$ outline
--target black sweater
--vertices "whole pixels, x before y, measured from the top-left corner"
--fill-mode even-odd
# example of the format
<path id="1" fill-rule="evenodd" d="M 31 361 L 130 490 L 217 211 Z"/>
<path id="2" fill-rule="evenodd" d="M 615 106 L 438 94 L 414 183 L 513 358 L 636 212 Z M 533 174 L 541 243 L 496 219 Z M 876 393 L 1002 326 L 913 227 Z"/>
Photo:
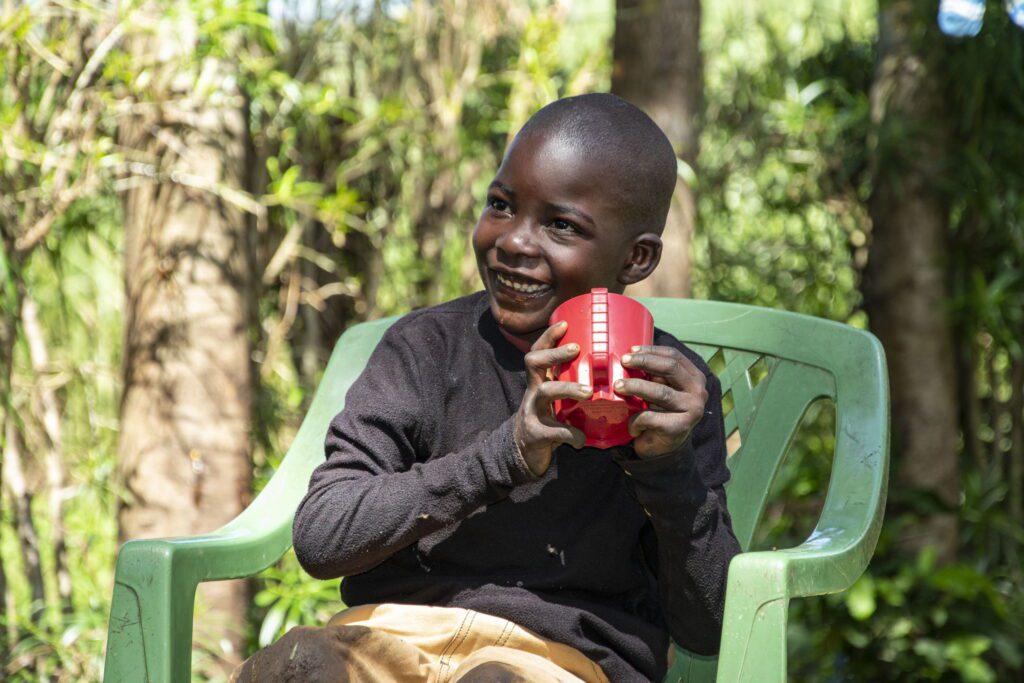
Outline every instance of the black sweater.
<path id="1" fill-rule="evenodd" d="M 727 566 L 739 549 L 727 514 L 723 484 L 727 481 L 720 384 L 700 358 L 668 334 L 657 329 L 654 343 L 678 347 L 706 374 L 709 397 L 704 417 L 679 452 L 641 461 L 629 445 L 606 450 L 559 447 L 546 474 L 536 479 L 513 447 L 512 420 L 527 387 L 522 353 L 503 337 L 490 312 L 485 292 L 405 315 L 388 330 L 347 395 L 345 408 L 331 423 L 326 442 L 326 462 L 316 469 L 294 520 L 294 547 L 301 565 L 316 578 L 343 577 L 341 596 L 348 605 L 391 602 L 467 608 L 509 619 L 544 637 L 575 647 L 598 663 L 612 681 L 660 680 L 667 670 L 668 635 L 694 653 L 717 653 L 720 638 Z"/>

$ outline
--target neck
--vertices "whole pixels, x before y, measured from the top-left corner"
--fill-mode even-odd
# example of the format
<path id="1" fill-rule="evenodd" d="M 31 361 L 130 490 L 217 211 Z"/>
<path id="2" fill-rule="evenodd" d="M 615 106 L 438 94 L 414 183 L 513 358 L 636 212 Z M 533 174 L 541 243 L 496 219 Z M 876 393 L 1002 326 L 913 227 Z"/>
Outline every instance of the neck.
<path id="1" fill-rule="evenodd" d="M 532 342 L 528 340 L 515 335 L 507 330 L 498 323 L 498 328 L 500 332 L 512 345 L 525 354 L 532 348 Z"/>

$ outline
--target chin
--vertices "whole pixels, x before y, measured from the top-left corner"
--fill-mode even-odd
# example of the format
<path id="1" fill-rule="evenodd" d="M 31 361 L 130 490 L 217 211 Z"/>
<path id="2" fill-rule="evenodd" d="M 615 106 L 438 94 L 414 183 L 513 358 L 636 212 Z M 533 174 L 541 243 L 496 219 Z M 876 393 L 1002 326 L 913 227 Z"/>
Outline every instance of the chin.
<path id="1" fill-rule="evenodd" d="M 524 337 L 538 336 L 547 329 L 549 316 L 545 314 L 525 314 L 521 311 L 510 310 L 504 307 L 491 296 L 490 301 L 490 306 L 493 317 L 505 331 L 517 336 Z"/>

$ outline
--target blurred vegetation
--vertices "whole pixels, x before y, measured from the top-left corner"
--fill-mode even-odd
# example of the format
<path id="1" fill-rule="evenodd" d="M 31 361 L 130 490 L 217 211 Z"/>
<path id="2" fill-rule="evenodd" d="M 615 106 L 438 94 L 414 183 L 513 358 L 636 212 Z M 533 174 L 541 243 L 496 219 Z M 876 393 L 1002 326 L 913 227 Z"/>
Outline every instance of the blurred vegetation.
<path id="1" fill-rule="evenodd" d="M 881 541 L 867 573 L 850 591 L 818 600 L 795 601 L 791 606 L 790 671 L 794 680 L 1017 680 L 1024 667 L 1024 602 L 1022 598 L 1020 481 L 1012 479 L 1012 460 L 1020 457 L 1021 392 L 1024 233 L 1022 187 L 1024 73 L 1019 66 L 998 77 L 987 69 L 998 63 L 1019 65 L 1024 39 L 991 2 L 989 16 L 979 41 L 945 41 L 937 60 L 955 110 L 955 157 L 947 160 L 948 195 L 953 219 L 948 251 L 955 285 L 951 301 L 961 365 L 964 436 L 962 463 L 961 548 L 958 562 L 938 567 L 929 552 L 910 562 L 896 548 L 900 531 L 936 509 L 937 501 L 892 489 Z M 858 285 L 872 231 L 865 205 L 871 191 L 868 163 L 871 135 L 869 92 L 874 64 L 875 14 L 861 4 L 819 3 L 759 3 L 758 10 L 709 6 L 704 43 L 720 46 L 707 60 L 707 127 L 702 145 L 702 202 L 695 289 L 699 296 L 776 306 L 866 326 Z M 790 547 L 807 536 L 821 503 L 832 446 L 832 410 L 820 405 L 805 420 L 803 431 L 779 477 L 757 543 L 762 547 Z"/>
<path id="2" fill-rule="evenodd" d="M 299 423 L 335 338 L 355 321 L 428 305 L 479 288 L 467 237 L 506 142 L 531 112 L 554 97 L 608 88 L 612 4 L 602 1 L 345 3 L 302 8 L 194 0 L 177 7 L 201 18 L 196 59 L 232 57 L 246 102 L 254 158 L 245 201 L 252 202 L 259 317 L 251 333 L 261 380 L 252 445 L 259 489 L 278 463 Z M 133 181 L 132 154 L 113 143 L 122 89 L 146 86 L 118 41 L 154 30 L 140 4 L 5 3 L 0 14 L 0 82 L 19 86 L 0 90 L 0 315 L 17 330 L 4 411 L 18 415 L 26 491 L 13 491 L 5 458 L 0 553 L 8 598 L 2 640 L 5 680 L 96 680 L 100 676 L 116 544 L 116 453 L 122 323 L 120 188 Z M 889 517 L 869 573 L 847 593 L 792 603 L 789 664 L 794 680 L 1016 680 L 1024 669 L 1024 597 L 1021 482 L 1012 478 L 1020 442 L 1024 314 L 1024 224 L 1020 159 L 1024 159 L 1024 33 L 1011 28 L 998 2 L 991 2 L 985 28 L 977 40 L 946 43 L 940 60 L 955 111 L 955 157 L 948 160 L 953 298 L 964 405 L 962 539 L 958 562 L 938 567 L 928 552 L 910 561 L 895 549 L 900 529 L 934 508 L 935 500 L 899 500 Z M 784 308 L 866 327 L 859 286 L 870 242 L 870 88 L 875 59 L 877 6 L 852 0 L 724 0 L 704 5 L 706 107 L 699 168 L 700 218 L 693 252 L 695 296 Z M 792 546 L 806 537 L 821 506 L 833 447 L 831 406 L 813 408 L 782 471 L 756 541 L 757 547 Z M 339 608 L 336 583 L 306 578 L 290 554 L 256 581 L 249 644 L 265 644 L 295 623 L 321 623 Z M 55 491 L 47 482 L 48 441 L 41 387 L 51 387 L 59 399 L 64 477 Z M 50 355 L 46 367 L 34 366 L 19 315 L 26 295 L 35 303 Z M 63 603 L 50 507 L 59 498 L 72 591 Z M 40 587 L 34 586 L 17 501 L 27 500 L 37 534 Z M 30 251 L 14 245 L 52 211 L 55 219 Z M 50 119 L 61 121 L 62 137 L 46 137 Z M 198 656 L 197 677 L 213 676 Z"/>

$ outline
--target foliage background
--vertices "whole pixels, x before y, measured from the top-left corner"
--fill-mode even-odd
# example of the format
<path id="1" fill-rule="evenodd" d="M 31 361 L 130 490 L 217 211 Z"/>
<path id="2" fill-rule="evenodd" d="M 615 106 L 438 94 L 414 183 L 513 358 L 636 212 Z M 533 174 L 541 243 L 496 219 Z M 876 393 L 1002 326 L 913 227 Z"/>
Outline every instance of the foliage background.
<path id="1" fill-rule="evenodd" d="M 251 332 L 261 379 L 251 446 L 259 489 L 287 449 L 336 336 L 351 322 L 439 302 L 479 287 L 466 240 L 507 140 L 531 112 L 554 97 L 609 88 L 613 6 L 605 0 L 470 3 L 458 1 L 266 7 L 259 3 L 192 0 L 174 8 L 201 18 L 193 61 L 231 56 L 245 101 L 255 158 L 253 178 L 258 261 L 257 323 Z M 18 271 L 38 310 L 50 355 L 46 368 L 34 368 L 25 338 L 15 344 L 9 406 L 25 417 L 27 496 L 38 529 L 43 599 L 34 591 L 15 510 L 19 497 L 5 485 L 0 547 L 8 597 L 3 638 L 6 680 L 97 680 L 100 676 L 117 535 L 116 508 L 124 494 L 115 479 L 123 303 L 120 189 L 131 180 L 131 157 L 114 143 L 119 101 L 146 84 L 127 51 L 114 47 L 89 87 L 100 106 L 88 147 L 51 147 L 16 132 L 15 121 L 24 109 L 47 115 L 45 66 L 75 47 L 69 26 L 104 35 L 111 22 L 146 34 L 145 9 L 134 3 L 7 3 L 0 15 L 0 80 L 9 79 L 42 53 L 39 79 L 21 93 L 0 99 L 0 199 L 9 223 L 35 187 L 49 188 L 61 158 L 97 184 L 68 205 Z M 789 668 L 794 680 L 1016 680 L 1024 669 L 1024 610 L 1020 503 L 1000 464 L 1013 450 L 1013 368 L 1024 327 L 1024 221 L 1020 161 L 1024 156 L 1024 34 L 1008 25 L 998 3 L 991 3 L 985 30 L 976 41 L 947 42 L 941 60 L 953 101 L 956 143 L 945 191 L 955 220 L 949 239 L 959 351 L 968 357 L 979 414 L 977 434 L 963 438 L 962 549 L 956 562 L 938 567 L 928 552 L 909 560 L 895 551 L 900 528 L 929 513 L 934 500 L 894 500 L 870 571 L 848 593 L 793 603 Z M 870 87 L 876 52 L 878 8 L 869 0 L 722 0 L 704 5 L 705 116 L 698 178 L 699 226 L 693 247 L 695 296 L 784 308 L 866 327 L 860 285 L 870 242 Z M 813 409 L 782 472 L 757 539 L 759 547 L 795 545 L 809 533 L 821 504 L 833 447 L 831 407 Z M 335 583 L 308 580 L 290 555 L 258 579 L 249 628 L 250 647 L 266 643 L 296 623 L 321 623 L 339 607 Z M 72 592 L 62 600 L 43 458 L 41 383 L 59 393 L 66 477 L 59 488 Z M 217 634 L 200 634 L 194 672 L 202 680 L 222 676 L 209 655 Z"/>

